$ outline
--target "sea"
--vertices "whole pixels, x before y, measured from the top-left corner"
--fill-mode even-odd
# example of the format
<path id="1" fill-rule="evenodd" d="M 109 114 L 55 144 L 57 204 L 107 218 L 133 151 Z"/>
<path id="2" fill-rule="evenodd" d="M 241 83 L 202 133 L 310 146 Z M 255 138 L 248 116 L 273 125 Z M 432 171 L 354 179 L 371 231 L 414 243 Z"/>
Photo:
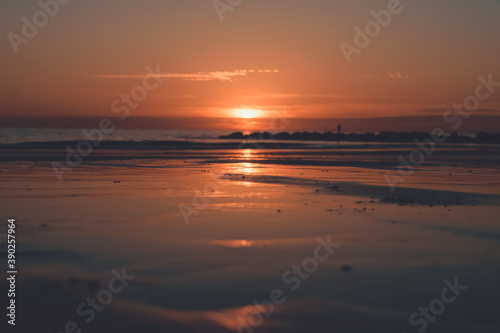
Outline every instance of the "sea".
<path id="1" fill-rule="evenodd" d="M 230 134 L 232 131 L 211 131 L 189 130 L 147 130 L 125 129 L 117 129 L 109 134 L 104 134 L 103 140 L 110 141 L 133 141 L 137 142 L 146 141 L 168 141 L 177 140 L 181 141 L 188 140 L 205 140 L 216 139 L 220 136 Z M 28 142 L 47 142 L 70 141 L 75 141 L 87 139 L 82 132 L 84 129 L 57 129 L 35 128 L 0 128 L 0 144 L 10 144 Z M 89 128 L 87 131 L 91 131 Z"/>

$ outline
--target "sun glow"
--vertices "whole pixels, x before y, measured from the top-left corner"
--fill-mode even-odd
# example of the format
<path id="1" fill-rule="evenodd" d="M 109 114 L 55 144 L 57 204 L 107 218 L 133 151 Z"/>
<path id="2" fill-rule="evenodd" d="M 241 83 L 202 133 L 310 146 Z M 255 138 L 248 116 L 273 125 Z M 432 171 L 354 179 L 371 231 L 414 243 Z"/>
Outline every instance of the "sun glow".
<path id="1" fill-rule="evenodd" d="M 254 109 L 236 109 L 235 111 L 235 115 L 240 118 L 250 119 L 255 117 L 258 115 L 259 111 Z"/>

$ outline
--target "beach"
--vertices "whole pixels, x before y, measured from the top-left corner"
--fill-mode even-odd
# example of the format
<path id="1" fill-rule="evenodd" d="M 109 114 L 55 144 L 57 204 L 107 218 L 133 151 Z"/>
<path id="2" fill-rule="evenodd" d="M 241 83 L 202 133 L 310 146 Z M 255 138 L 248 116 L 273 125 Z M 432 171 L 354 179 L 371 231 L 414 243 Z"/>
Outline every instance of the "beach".
<path id="1" fill-rule="evenodd" d="M 278 149 L 279 142 L 266 142 L 266 149 L 236 149 L 229 143 L 198 143 L 195 149 L 180 142 L 175 149 L 99 149 L 58 181 L 52 166 L 53 160 L 63 160 L 65 150 L 29 146 L 2 149 L 0 202 L 3 219 L 15 217 L 19 274 L 17 278 L 18 325 L 25 331 L 65 332 L 65 328 L 93 332 L 123 331 L 180 332 L 412 332 L 424 327 L 429 332 L 497 332 L 496 317 L 500 251 L 498 146 L 443 146 L 392 192 L 383 174 L 398 167 L 398 156 L 413 151 L 410 145 L 350 144 L 316 147 L 308 143 Z M 439 298 L 448 282 L 467 287 L 436 316 L 409 317 Z M 117 294 L 107 292 L 111 279 L 123 273 L 131 277 Z M 113 297 L 103 308 L 81 303 L 97 295 L 97 300 Z"/>

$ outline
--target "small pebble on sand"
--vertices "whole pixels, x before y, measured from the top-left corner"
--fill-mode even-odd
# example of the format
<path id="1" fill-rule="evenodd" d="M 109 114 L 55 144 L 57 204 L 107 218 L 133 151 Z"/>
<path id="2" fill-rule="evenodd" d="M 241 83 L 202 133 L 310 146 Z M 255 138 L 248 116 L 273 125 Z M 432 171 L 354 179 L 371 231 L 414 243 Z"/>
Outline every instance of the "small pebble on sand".
<path id="1" fill-rule="evenodd" d="M 101 283 L 97 280 L 92 280 L 87 283 L 87 289 L 90 291 L 92 291 L 98 288 L 100 284 Z"/>
<path id="2" fill-rule="evenodd" d="M 344 265 L 343 267 L 342 265 L 342 269 L 344 272 L 348 272 L 352 270 L 352 266 L 348 265 Z"/>

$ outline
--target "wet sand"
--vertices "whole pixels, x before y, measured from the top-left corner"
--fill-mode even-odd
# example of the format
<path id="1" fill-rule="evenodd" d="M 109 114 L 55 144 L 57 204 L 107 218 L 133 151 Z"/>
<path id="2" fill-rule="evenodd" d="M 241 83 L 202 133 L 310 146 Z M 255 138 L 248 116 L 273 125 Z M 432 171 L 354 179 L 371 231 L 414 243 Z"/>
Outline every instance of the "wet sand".
<path id="1" fill-rule="evenodd" d="M 393 170 L 397 157 L 392 150 L 337 154 L 308 150 L 201 150 L 144 152 L 124 151 L 97 153 L 58 182 L 50 165 L 51 155 L 43 160 L 39 151 L 19 153 L 23 158 L 4 158 L 0 165 L 0 206 L 3 220 L 17 218 L 18 258 L 18 327 L 22 332 L 37 331 L 62 332 L 67 321 L 75 321 L 84 332 L 171 332 L 247 332 L 241 323 L 252 312 L 263 313 L 263 324 L 252 329 L 257 332 L 416 332 L 419 327 L 409 325 L 409 315 L 440 296 L 445 278 L 451 281 L 455 278 L 469 287 L 433 322 L 429 322 L 426 332 L 498 332 L 497 303 L 500 251 L 499 199 L 500 194 L 497 155 L 480 151 L 437 154 L 392 193 L 385 183 L 384 172 Z M 110 270 L 123 268 L 136 278 L 87 324 L 75 311 L 79 304 L 106 287 L 113 276 Z M 319 237 L 341 245 L 293 290 L 294 283 L 284 282 L 283 274 L 313 255 Z M 281 289 L 287 301 L 275 306 L 269 318 L 254 302 L 268 300 L 274 289 Z M 187 224 L 179 209 L 181 204 L 196 210 Z"/>

